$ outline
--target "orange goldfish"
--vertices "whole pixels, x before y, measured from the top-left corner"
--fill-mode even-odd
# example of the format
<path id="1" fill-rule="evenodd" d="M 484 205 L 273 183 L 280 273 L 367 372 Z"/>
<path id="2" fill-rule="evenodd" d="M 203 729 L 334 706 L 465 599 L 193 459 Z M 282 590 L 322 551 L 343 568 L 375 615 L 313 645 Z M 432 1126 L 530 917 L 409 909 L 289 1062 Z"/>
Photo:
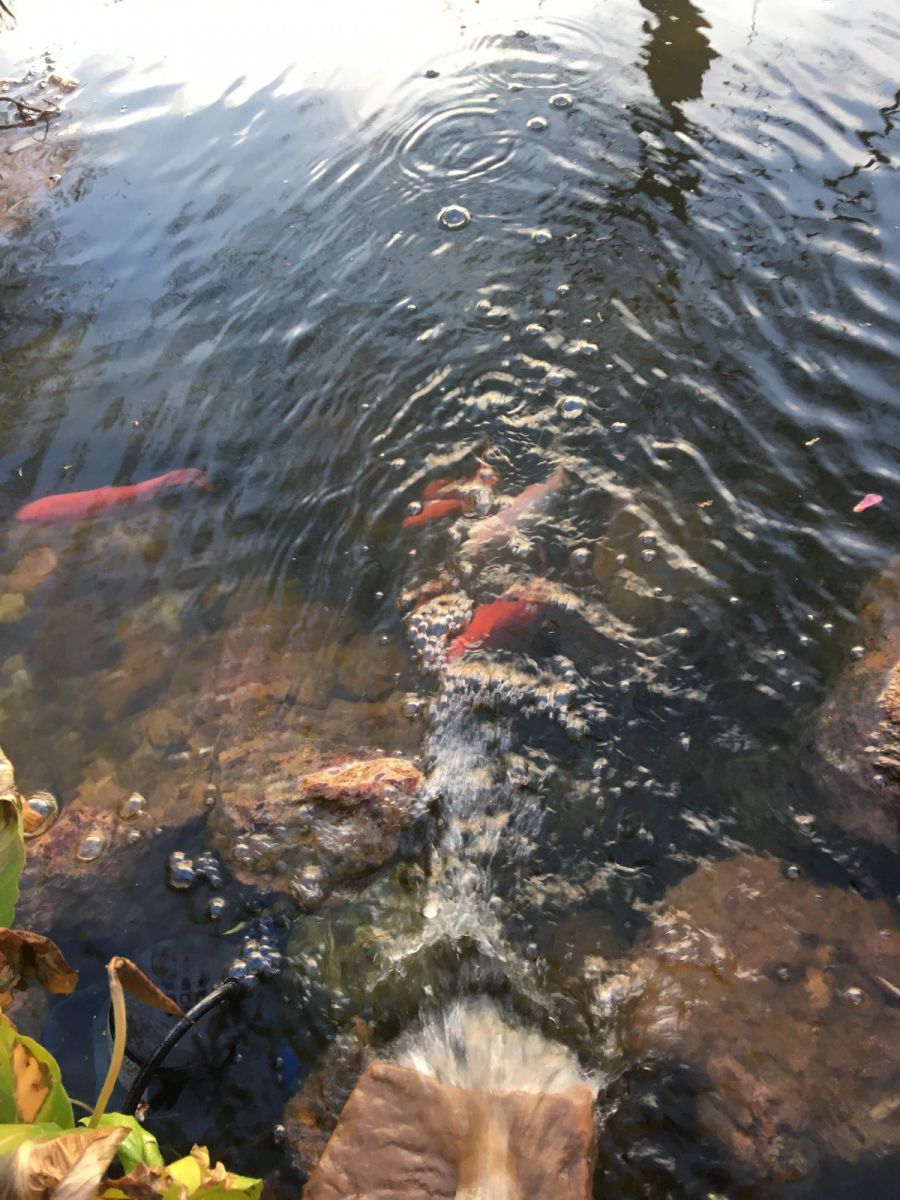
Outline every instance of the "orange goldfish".
<path id="1" fill-rule="evenodd" d="M 528 599 L 501 598 L 495 601 L 478 606 L 464 631 L 451 641 L 447 654 L 448 661 L 458 660 L 470 649 L 481 646 L 490 648 L 502 644 L 508 635 L 525 631 L 532 627 L 544 611 L 545 605 Z"/>
<path id="2" fill-rule="evenodd" d="M 209 491 L 215 490 L 203 471 L 194 467 L 170 471 L 160 476 L 132 485 L 103 487 L 87 491 L 51 495 L 29 503 L 19 509 L 14 515 L 17 520 L 38 523 L 63 524 L 112 515 L 123 509 L 136 505 L 163 492 L 188 485 Z"/>

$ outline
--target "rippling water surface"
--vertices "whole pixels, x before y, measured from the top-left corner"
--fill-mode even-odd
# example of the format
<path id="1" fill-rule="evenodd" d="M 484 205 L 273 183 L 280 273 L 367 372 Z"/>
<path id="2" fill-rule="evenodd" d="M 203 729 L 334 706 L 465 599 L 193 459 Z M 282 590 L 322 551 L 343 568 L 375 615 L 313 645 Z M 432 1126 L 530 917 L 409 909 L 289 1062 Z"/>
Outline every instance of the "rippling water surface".
<path id="1" fill-rule="evenodd" d="M 369 888 L 352 911 L 302 917 L 291 935 L 320 974 L 260 999 L 252 1051 L 283 1065 L 252 1088 L 232 1081 L 217 1136 L 251 1167 L 282 1168 L 267 1131 L 345 1012 L 351 985 L 322 974 L 321 947 L 341 937 L 341 920 L 380 928 L 402 968 L 375 1016 L 396 1032 L 429 1003 L 483 987 L 507 995 L 605 1076 L 607 1110 L 631 1113 L 604 1151 L 605 1195 L 766 1195 L 693 1143 L 685 1095 L 667 1078 L 639 1102 L 627 1055 L 587 995 L 587 958 L 626 955 L 654 903 L 703 859 L 750 851 L 797 863 L 825 886 L 896 892 L 896 860 L 834 826 L 802 763 L 813 715 L 858 638 L 854 615 L 861 588 L 894 550 L 898 497 L 897 15 L 885 3 L 646 0 L 361 5 L 343 0 L 305 17 L 278 5 L 83 3 L 34 6 L 0 34 L 0 73 L 26 91 L 52 68 L 78 81 L 48 137 L 60 182 L 21 201 L 0 229 L 2 570 L 44 545 L 58 557 L 53 577 L 0 627 L 3 741 L 28 786 L 55 789 L 65 806 L 91 780 L 126 777 L 138 719 L 169 694 L 199 692 L 204 655 L 246 611 L 277 612 L 299 694 L 323 671 L 319 642 L 357 655 L 361 675 L 390 669 L 383 694 L 333 681 L 308 705 L 309 734 L 423 753 L 440 824 L 411 913 Z M 397 611 L 397 598 L 447 572 L 475 605 L 537 578 L 566 598 L 558 618 L 512 647 L 472 657 L 450 681 L 421 669 Z M 400 524 L 430 479 L 470 475 L 480 453 L 497 472 L 496 494 L 514 495 L 563 467 L 568 481 L 507 544 L 467 553 L 468 517 L 411 528 Z M 22 529 L 12 512 L 43 494 L 134 482 L 183 465 L 204 468 L 216 484 L 114 523 Z M 201 902 L 165 891 L 164 855 L 196 831 L 150 855 L 140 885 L 145 903 L 210 941 Z M 90 981 L 117 940 L 114 928 L 68 929 L 69 943 Z M 41 131 L 0 131 L 0 176 L 14 188 Z M 856 1194 L 850 1167 L 817 1184 L 819 1197 Z M 63 1070 L 91 1072 L 61 1022 Z M 874 1196 L 894 1194 L 878 1164 L 864 1177 Z M 115 680 L 134 670 L 146 683 L 120 699 Z M 869 491 L 885 502 L 857 516 L 853 505 Z M 420 716 L 391 716 L 392 696 Z"/>

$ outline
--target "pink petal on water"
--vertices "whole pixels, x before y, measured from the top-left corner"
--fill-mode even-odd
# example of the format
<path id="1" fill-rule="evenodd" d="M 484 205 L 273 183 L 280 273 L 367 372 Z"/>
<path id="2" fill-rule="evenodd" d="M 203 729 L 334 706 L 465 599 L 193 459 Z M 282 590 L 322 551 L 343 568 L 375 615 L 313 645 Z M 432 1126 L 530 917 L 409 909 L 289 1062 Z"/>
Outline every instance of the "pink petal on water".
<path id="1" fill-rule="evenodd" d="M 883 496 L 873 493 L 869 493 L 864 496 L 854 507 L 853 511 L 859 513 L 873 506 L 880 504 L 883 500 Z"/>

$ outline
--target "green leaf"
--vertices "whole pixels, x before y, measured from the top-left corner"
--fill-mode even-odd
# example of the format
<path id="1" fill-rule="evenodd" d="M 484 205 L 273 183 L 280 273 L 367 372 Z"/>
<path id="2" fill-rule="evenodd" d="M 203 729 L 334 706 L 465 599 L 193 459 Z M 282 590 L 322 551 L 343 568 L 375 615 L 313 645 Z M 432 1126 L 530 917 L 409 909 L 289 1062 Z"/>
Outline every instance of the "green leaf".
<path id="1" fill-rule="evenodd" d="M 167 1167 L 151 1168 L 139 1164 L 125 1177 L 109 1182 L 101 1195 L 106 1198 L 118 1200 L 123 1197 L 147 1200 L 152 1197 L 162 1200 L 259 1200 L 262 1190 L 262 1181 L 237 1175 L 226 1170 L 221 1163 L 211 1165 L 208 1150 L 204 1147 L 193 1146 L 191 1154 L 174 1162 Z"/>
<path id="2" fill-rule="evenodd" d="M 0 794 L 0 926 L 9 927 L 13 923 L 16 903 L 19 893 L 19 882 L 25 863 L 25 845 L 23 831 L 22 803 L 16 792 L 11 789 Z M 7 762 L 0 749 L 0 769 Z"/>
<path id="3" fill-rule="evenodd" d="M 129 1172 L 139 1163 L 152 1167 L 163 1167 L 164 1160 L 154 1136 L 141 1125 L 135 1117 L 119 1113 L 107 1113 L 98 1121 L 98 1127 L 125 1127 L 130 1131 L 128 1136 L 119 1146 L 117 1154 L 125 1172 Z M 85 1117 L 78 1123 L 85 1126 L 91 1117 Z"/>
<path id="4" fill-rule="evenodd" d="M 168 1172 L 172 1180 L 186 1187 L 189 1200 L 203 1196 L 201 1200 L 258 1200 L 262 1190 L 262 1181 L 240 1176 L 228 1171 L 219 1162 L 212 1168 L 207 1148 L 195 1146 L 189 1155 L 169 1165 Z"/>
<path id="5" fill-rule="evenodd" d="M 64 1131 L 55 1123 L 29 1124 L 0 1124 L 0 1159 L 4 1158 L 18 1149 L 21 1144 L 30 1139 L 55 1137 Z"/>
<path id="6" fill-rule="evenodd" d="M 32 1039 L 19 1034 L 7 1018 L 0 1016 L 0 1124 L 19 1124 L 28 1125 L 52 1123 L 64 1129 L 73 1129 L 74 1121 L 71 1104 L 62 1084 L 59 1067 L 52 1055 Z"/>

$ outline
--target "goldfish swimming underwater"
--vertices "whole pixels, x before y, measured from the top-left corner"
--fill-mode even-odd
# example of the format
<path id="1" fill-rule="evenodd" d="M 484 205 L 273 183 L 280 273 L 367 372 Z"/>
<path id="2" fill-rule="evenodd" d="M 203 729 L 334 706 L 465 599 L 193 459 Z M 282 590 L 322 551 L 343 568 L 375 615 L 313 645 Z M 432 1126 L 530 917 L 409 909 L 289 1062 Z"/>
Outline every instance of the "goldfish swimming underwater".
<path id="1" fill-rule="evenodd" d="M 478 647 L 492 648 L 503 643 L 509 635 L 526 631 L 534 626 L 547 607 L 544 603 L 526 598 L 501 598 L 495 601 L 478 606 L 464 631 L 451 641 L 446 656 L 448 661 L 458 660 L 470 649 Z"/>
<path id="2" fill-rule="evenodd" d="M 443 479 L 432 481 L 422 490 L 422 509 L 405 517 L 401 524 L 405 527 L 419 526 L 447 516 L 473 510 L 478 501 L 478 490 L 493 487 L 499 479 L 494 469 L 482 462 L 471 479 L 453 480 Z"/>
<path id="3" fill-rule="evenodd" d="M 549 496 L 567 483 L 567 474 L 561 467 L 557 467 L 545 481 L 531 485 L 515 496 L 505 508 L 479 521 L 471 528 L 465 547 L 466 552 L 479 551 L 505 540 L 520 521 L 540 510 Z"/>
<path id="4" fill-rule="evenodd" d="M 53 524 L 66 524 L 115 514 L 121 509 L 133 506 L 171 489 L 190 485 L 208 491 L 214 490 L 204 471 L 196 468 L 185 468 L 170 471 L 162 475 L 136 484 L 124 486 L 107 486 L 88 491 L 50 495 L 25 505 L 13 515 L 20 521 Z"/>

